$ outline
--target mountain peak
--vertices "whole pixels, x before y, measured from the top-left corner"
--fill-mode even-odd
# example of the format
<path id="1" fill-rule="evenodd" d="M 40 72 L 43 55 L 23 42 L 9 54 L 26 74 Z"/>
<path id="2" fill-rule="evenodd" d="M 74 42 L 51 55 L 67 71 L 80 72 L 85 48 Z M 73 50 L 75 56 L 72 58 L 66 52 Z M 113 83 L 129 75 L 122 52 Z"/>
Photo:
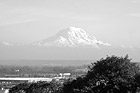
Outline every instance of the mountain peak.
<path id="1" fill-rule="evenodd" d="M 83 29 L 74 27 L 70 27 L 65 29 L 64 29 L 60 31 L 55 35 L 46 39 L 43 40 L 34 44 L 34 45 L 47 46 L 66 46 L 64 47 L 68 46 L 72 47 L 76 47 L 78 46 L 83 47 L 87 46 L 96 47 L 96 48 L 100 46 L 98 45 L 103 45 L 108 46 L 111 44 L 105 43 L 101 42 L 103 41 L 99 41 L 96 39 L 97 38 L 86 33 Z"/>
<path id="2" fill-rule="evenodd" d="M 64 36 L 65 37 L 66 35 L 75 34 L 79 34 L 77 33 L 81 34 L 79 33 L 85 33 L 85 31 L 83 29 L 74 27 L 70 27 L 65 29 L 64 29 L 60 31 L 55 35 L 60 36 Z"/>
<path id="3" fill-rule="evenodd" d="M 86 33 L 82 28 L 70 27 L 66 29 L 68 31 L 73 32 L 71 31 L 75 32 Z"/>
<path id="4" fill-rule="evenodd" d="M 73 31 L 77 31 L 81 30 L 84 31 L 82 28 L 71 27 L 67 28 Z"/>

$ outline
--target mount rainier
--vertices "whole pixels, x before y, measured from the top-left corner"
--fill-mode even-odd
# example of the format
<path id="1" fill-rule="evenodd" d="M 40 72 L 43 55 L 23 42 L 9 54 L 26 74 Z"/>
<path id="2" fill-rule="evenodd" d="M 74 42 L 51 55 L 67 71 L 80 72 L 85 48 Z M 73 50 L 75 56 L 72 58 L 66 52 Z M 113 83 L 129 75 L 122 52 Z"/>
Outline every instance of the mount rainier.
<path id="1" fill-rule="evenodd" d="M 78 47 L 78 46 L 82 47 L 86 46 L 95 47 L 97 48 L 101 45 L 105 46 L 109 46 L 112 44 L 105 43 L 101 41 L 99 41 L 96 39 L 97 38 L 88 34 L 82 29 L 80 28 L 70 27 L 65 29 L 64 29 L 60 31 L 55 35 L 45 39 L 32 44 L 32 45 L 43 46 L 51 46 L 66 47 Z"/>
<path id="2" fill-rule="evenodd" d="M 53 36 L 50 37 L 37 42 L 25 45 L 8 42 L 4 41 L 0 42 L 0 60 L 10 59 L 21 60 L 19 59 L 30 60 L 94 60 L 98 59 L 107 55 L 113 55 L 124 56 L 129 53 L 130 57 L 136 61 L 139 60 L 140 50 L 139 48 L 123 48 L 119 46 L 115 46 L 96 39 L 96 37 L 92 36 L 87 33 L 82 29 L 80 28 L 70 27 L 60 31 Z M 30 63 L 27 61 L 28 62 L 23 64 L 34 64 L 38 65 L 41 64 L 40 62 L 38 63 L 33 61 Z M 8 61 L 10 62 L 6 64 L 11 64 L 11 61 Z M 48 63 L 41 63 L 43 64 L 47 64 Z M 17 61 L 12 61 L 15 62 L 16 62 L 17 65 Z M 58 63 L 56 62 L 58 65 L 59 63 L 58 61 Z M 67 63 L 68 62 L 64 63 L 67 64 Z M 76 63 L 71 63 L 74 64 Z"/>

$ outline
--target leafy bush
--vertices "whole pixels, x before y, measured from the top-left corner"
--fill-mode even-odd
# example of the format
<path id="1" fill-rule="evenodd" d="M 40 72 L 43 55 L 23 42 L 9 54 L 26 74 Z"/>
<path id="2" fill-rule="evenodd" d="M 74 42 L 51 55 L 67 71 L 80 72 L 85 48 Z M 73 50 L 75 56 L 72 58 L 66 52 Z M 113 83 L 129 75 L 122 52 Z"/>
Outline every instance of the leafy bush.
<path id="1" fill-rule="evenodd" d="M 130 60 L 129 58 L 128 60 L 128 56 L 127 54 L 124 58 L 122 57 L 110 56 L 112 57 L 107 56 L 106 58 L 103 58 L 98 61 L 94 63 L 89 67 L 89 71 L 87 73 L 84 77 L 79 77 L 71 82 L 66 82 L 68 83 L 64 84 L 63 91 L 65 93 L 136 93 L 136 90 L 137 92 L 140 85 L 140 79 L 139 80 L 140 75 L 137 75 L 138 71 L 139 73 L 139 68 L 135 63 L 131 63 Z M 139 82 L 137 82 L 138 80 Z"/>

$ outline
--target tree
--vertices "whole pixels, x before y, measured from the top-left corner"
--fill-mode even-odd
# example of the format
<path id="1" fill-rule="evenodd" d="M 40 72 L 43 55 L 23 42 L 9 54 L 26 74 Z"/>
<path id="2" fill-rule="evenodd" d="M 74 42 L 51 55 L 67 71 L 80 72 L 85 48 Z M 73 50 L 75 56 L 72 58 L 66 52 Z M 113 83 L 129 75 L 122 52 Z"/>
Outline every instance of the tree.
<path id="1" fill-rule="evenodd" d="M 86 80 L 85 82 L 84 77 L 79 77 L 75 80 L 69 79 L 68 80 L 64 82 L 63 86 L 62 93 L 89 93 L 85 91 L 88 91 L 84 89 L 84 87 L 86 83 Z"/>
<path id="2" fill-rule="evenodd" d="M 29 88 L 30 84 L 31 83 L 23 83 L 19 84 L 13 87 L 9 90 L 9 93 L 26 93 L 26 90 Z"/>
<path id="3" fill-rule="evenodd" d="M 26 93 L 58 93 L 58 89 L 60 85 L 61 84 L 59 84 L 56 82 L 49 82 L 39 81 L 41 82 L 34 83 L 33 82 L 27 90 Z"/>
<path id="4" fill-rule="evenodd" d="M 106 58 L 103 58 L 98 61 L 94 63 L 89 67 L 89 71 L 87 73 L 84 77 L 77 78 L 77 79 L 72 81 L 71 83 L 67 83 L 65 84 L 63 90 L 64 88 L 64 93 L 136 93 L 137 89 L 137 86 L 135 80 L 136 80 L 135 77 L 137 76 L 135 76 L 139 71 L 139 67 L 134 63 L 130 63 L 131 59 L 128 58 L 128 55 L 127 55 L 123 58 L 124 57 L 110 56 L 112 57 L 107 56 Z M 67 92 L 67 90 L 70 91 L 72 92 Z"/>
<path id="5" fill-rule="evenodd" d="M 63 85 L 61 84 L 60 83 L 56 81 L 48 82 L 42 81 L 38 81 L 40 82 L 30 83 L 22 83 L 17 85 L 13 87 L 9 90 L 9 93 L 60 93 L 60 87 Z"/>
<path id="6" fill-rule="evenodd" d="M 129 62 L 132 60 L 128 59 L 128 55 L 127 54 L 124 58 L 122 57 L 110 56 L 112 57 L 107 56 L 104 60 L 103 58 L 95 63 L 93 64 L 92 65 L 92 66 L 88 72 L 86 76 L 86 78 L 89 82 L 90 80 L 89 85 L 91 81 L 94 81 L 94 86 L 93 90 L 104 91 L 104 93 L 106 92 L 115 93 L 115 92 L 118 93 L 118 92 L 121 93 L 126 93 L 134 91 L 132 90 L 134 86 L 134 78 L 137 72 L 138 74 L 139 70 L 139 67 L 134 63 Z"/>
<path id="7" fill-rule="evenodd" d="M 140 72 L 136 74 L 134 80 L 135 88 L 137 92 L 140 92 Z"/>

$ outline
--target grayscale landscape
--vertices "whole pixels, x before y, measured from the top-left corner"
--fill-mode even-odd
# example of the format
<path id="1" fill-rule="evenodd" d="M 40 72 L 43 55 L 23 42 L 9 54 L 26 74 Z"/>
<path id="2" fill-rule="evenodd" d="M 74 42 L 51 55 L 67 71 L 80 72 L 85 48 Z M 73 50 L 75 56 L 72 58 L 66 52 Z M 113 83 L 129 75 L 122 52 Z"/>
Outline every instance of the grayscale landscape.
<path id="1" fill-rule="evenodd" d="M 64 0 L 0 0 L 0 93 L 140 93 L 140 66 L 140 25 L 140 0 L 120 0 L 122 1 L 109 0 Z"/>

